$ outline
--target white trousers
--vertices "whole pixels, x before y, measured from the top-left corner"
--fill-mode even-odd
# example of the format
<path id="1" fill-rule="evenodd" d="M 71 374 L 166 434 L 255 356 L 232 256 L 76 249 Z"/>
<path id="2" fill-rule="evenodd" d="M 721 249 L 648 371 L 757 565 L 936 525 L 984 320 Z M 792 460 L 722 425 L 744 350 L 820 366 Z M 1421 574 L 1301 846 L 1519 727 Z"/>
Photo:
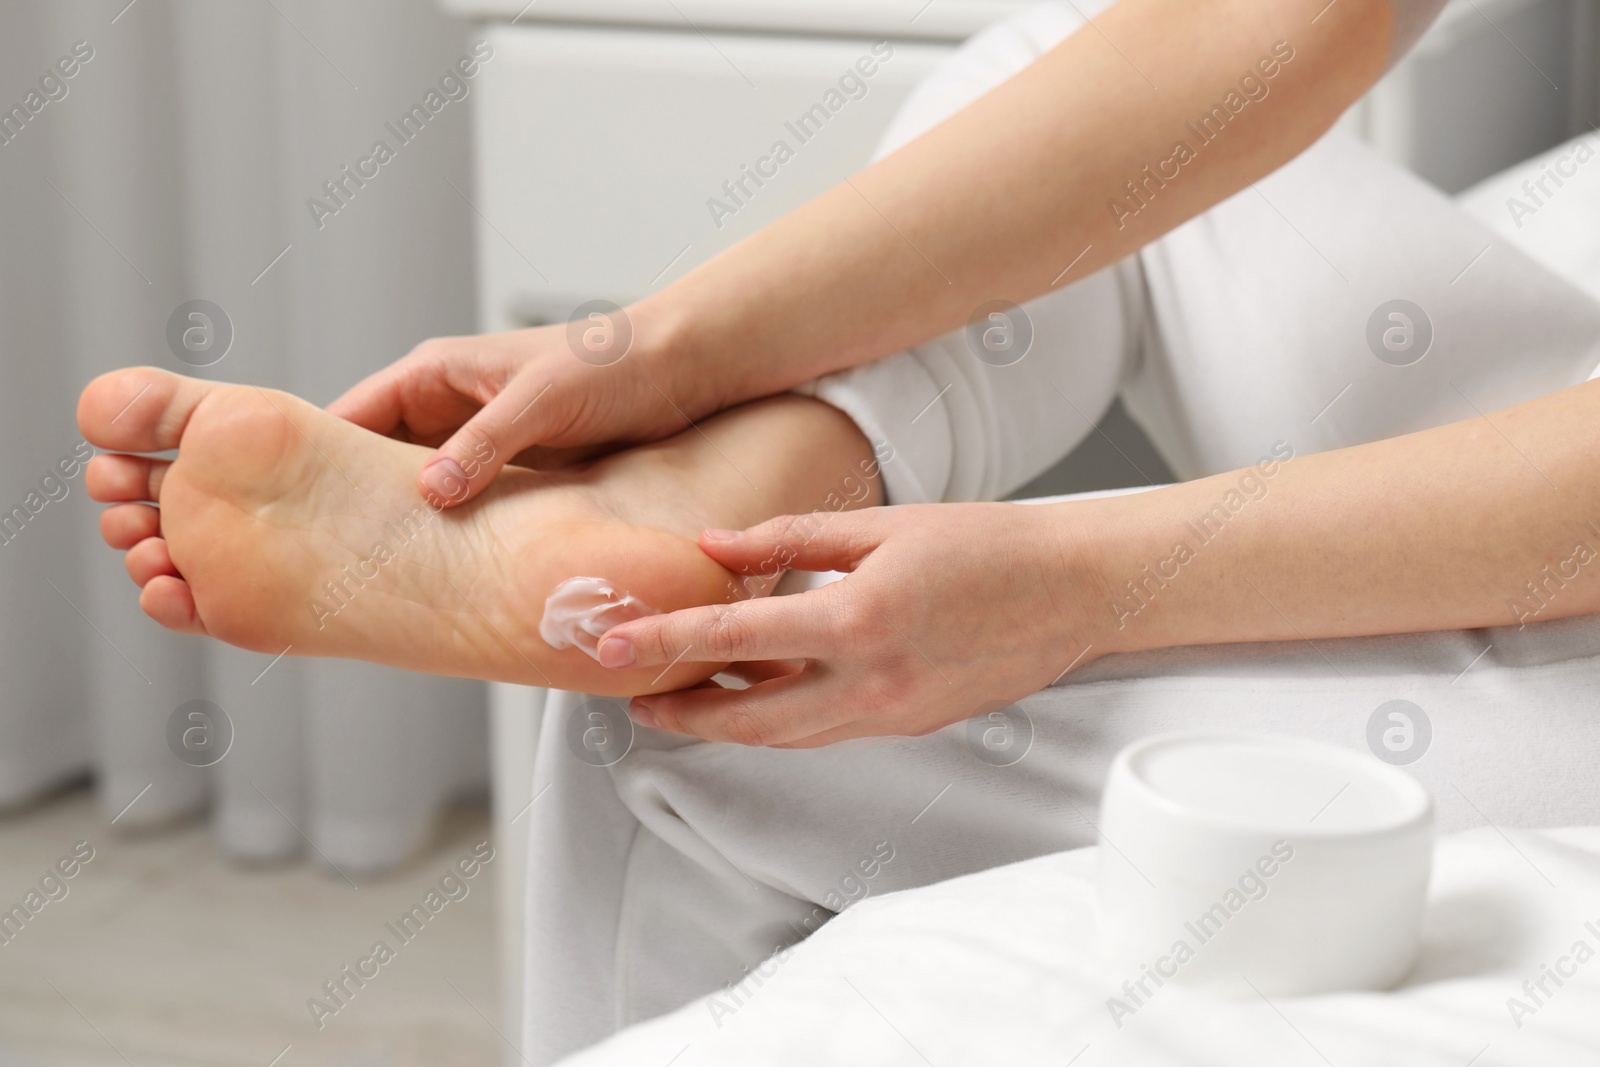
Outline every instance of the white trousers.
<path id="1" fill-rule="evenodd" d="M 1600 822 L 1595 770 L 1581 753 L 1600 748 L 1591 702 L 1599 625 L 1582 619 L 1503 634 L 1483 631 L 1300 645 L 1189 649 L 1107 659 L 1020 703 L 1010 764 L 961 723 L 924 738 L 852 742 L 809 753 L 695 743 L 630 726 L 621 702 L 556 692 L 545 711 L 526 830 L 530 835 L 523 1056 L 539 1065 L 716 988 L 855 899 L 1092 842 L 1095 799 L 1112 753 L 1140 733 L 1179 726 L 1228 725 L 1276 730 L 1361 746 L 1372 710 L 1404 694 L 1432 716 L 1432 749 L 1414 769 L 1438 794 L 1442 824 Z M 816 391 L 896 451 L 884 472 L 893 502 L 995 498 L 1022 484 L 1072 449 L 1119 393 L 1176 471 L 1185 478 L 1251 464 L 1277 440 L 1304 454 L 1452 421 L 1578 382 L 1595 366 L 1600 306 L 1464 216 L 1437 192 L 1335 132 L 1276 173 L 1113 267 L 1025 305 L 1035 336 L 1026 357 L 1006 367 L 976 358 L 964 331 L 819 384 Z M 1079 24 L 1072 7 L 1048 3 L 975 37 L 911 98 L 889 133 L 885 150 L 915 135 L 1020 69 Z M 1367 336 L 1374 311 L 1395 298 L 1413 301 L 1431 323 L 1431 344 L 1420 362 L 1378 358 Z M 632 740 L 626 755 L 605 767 L 577 738 L 595 724 Z M 1530 760 L 1537 760 L 1542 790 L 1528 790 Z M 1062 248 L 1063 268 L 1081 250 Z"/>

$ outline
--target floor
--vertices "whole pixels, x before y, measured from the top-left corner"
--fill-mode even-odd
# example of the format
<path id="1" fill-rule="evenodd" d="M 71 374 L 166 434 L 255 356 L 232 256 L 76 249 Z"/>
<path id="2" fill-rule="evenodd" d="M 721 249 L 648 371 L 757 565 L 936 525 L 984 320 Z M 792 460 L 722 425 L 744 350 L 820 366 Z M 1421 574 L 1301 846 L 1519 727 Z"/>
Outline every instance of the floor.
<path id="1" fill-rule="evenodd" d="M 407 941 L 389 927 L 424 899 L 451 867 L 489 837 L 488 818 L 480 808 L 448 811 L 430 849 L 400 870 L 356 885 L 309 862 L 253 869 L 228 861 L 201 823 L 137 837 L 119 833 L 85 788 L 0 820 L 0 919 L 82 840 L 94 854 L 68 881 L 46 881 L 49 898 L 34 897 L 35 914 L 0 946 L 0 1067 L 404 1067 L 496 1065 L 509 1047 L 500 1036 L 493 864 L 473 877 L 431 901 L 438 911 Z M 322 990 L 346 965 L 373 976 L 338 1004 Z M 380 940 L 388 944 L 393 958 L 363 965 Z M 326 1005 L 319 1022 L 306 1002 L 315 996 Z"/>

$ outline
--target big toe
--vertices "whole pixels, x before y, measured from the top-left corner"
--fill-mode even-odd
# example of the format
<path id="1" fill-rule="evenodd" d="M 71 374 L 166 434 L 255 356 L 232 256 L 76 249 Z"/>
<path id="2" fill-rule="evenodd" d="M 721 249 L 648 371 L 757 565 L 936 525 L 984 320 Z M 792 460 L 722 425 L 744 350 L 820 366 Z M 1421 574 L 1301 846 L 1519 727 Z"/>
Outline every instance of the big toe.
<path id="1" fill-rule="evenodd" d="M 148 366 L 110 372 L 94 379 L 81 393 L 77 413 L 78 425 L 85 438 L 99 449 L 150 453 L 177 447 L 190 418 L 202 399 L 219 386 Z"/>

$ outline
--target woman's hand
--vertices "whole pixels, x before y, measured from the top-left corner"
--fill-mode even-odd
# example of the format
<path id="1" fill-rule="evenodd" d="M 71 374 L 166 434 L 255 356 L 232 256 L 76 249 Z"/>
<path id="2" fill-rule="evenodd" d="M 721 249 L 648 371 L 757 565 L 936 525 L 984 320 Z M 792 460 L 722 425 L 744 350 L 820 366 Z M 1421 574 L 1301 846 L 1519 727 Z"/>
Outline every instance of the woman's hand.
<path id="1" fill-rule="evenodd" d="M 423 342 L 404 358 L 357 384 L 328 408 L 330 412 L 380 434 L 438 448 L 418 478 L 426 496 L 445 507 L 461 504 L 478 494 L 508 462 L 545 467 L 668 436 L 723 405 L 708 393 L 710 374 L 682 384 L 667 372 L 675 363 L 664 331 L 648 325 L 648 316 L 618 311 L 578 322 L 477 336 L 438 338 Z"/>
<path id="2" fill-rule="evenodd" d="M 447 505 L 472 499 L 504 465 L 532 446 L 594 450 L 661 438 L 728 404 L 773 395 L 829 373 L 865 364 L 967 324 L 975 309 L 1001 294 L 1020 302 L 1106 267 L 1273 170 L 1310 144 L 1378 78 L 1390 58 L 1394 21 L 1387 0 L 1348 0 L 1324 10 L 1311 34 L 1302 0 L 1202 5 L 1163 0 L 1123 0 L 1095 19 L 1094 32 L 1075 32 L 1020 73 L 890 155 L 616 316 L 581 321 L 575 347 L 569 325 L 426 342 L 403 361 L 358 385 L 329 409 L 369 429 L 441 448 L 421 479 L 429 496 Z M 1172 131 L 1194 115 L 1193 102 L 1220 100 L 1256 71 L 1272 79 L 1271 101 L 1205 154 L 1194 177 L 1173 184 L 1138 212 L 1137 225 L 1103 208 L 1143 166 L 1172 154 Z M 1031 145 L 1011 167 L 992 166 L 1019 144 Z M 1152 94 L 1145 70 L 1162 71 L 1162 92 Z M 523 463 L 570 457 L 526 455 Z"/>
<path id="3" fill-rule="evenodd" d="M 1326 658 L 1321 639 L 1537 623 L 1600 611 L 1600 472 L 1600 379 L 1511 407 L 1384 441 L 1284 460 L 1276 449 L 1255 466 L 1132 495 L 1041 505 L 991 504 L 903 507 L 773 520 L 740 534 L 702 535 L 701 548 L 728 568 L 760 575 L 786 568 L 848 570 L 845 579 L 815 591 L 636 620 L 607 632 L 598 645 L 602 663 L 665 665 L 681 658 L 724 662 L 804 659 L 804 666 L 746 662 L 741 673 L 764 679 L 743 692 L 709 687 L 640 698 L 639 718 L 670 730 L 743 743 L 812 746 L 868 734 L 920 734 L 1036 691 L 1069 669 L 1106 653 L 1188 645 L 1267 641 L 1300 642 Z"/>
<path id="4" fill-rule="evenodd" d="M 1073 668 L 1111 650 L 1108 603 L 1095 557 L 1078 533 L 1086 527 L 1059 507 L 999 503 L 913 506 L 781 517 L 744 531 L 705 531 L 701 549 L 733 572 L 767 579 L 784 569 L 848 571 L 847 577 L 811 592 L 690 609 L 630 622 L 608 631 L 598 647 L 602 664 L 611 667 L 667 665 L 685 660 L 742 663 L 758 681 L 744 691 L 706 686 L 634 700 L 631 710 L 645 724 L 713 740 L 784 747 L 813 747 L 870 735 L 921 735 L 1035 692 Z"/>

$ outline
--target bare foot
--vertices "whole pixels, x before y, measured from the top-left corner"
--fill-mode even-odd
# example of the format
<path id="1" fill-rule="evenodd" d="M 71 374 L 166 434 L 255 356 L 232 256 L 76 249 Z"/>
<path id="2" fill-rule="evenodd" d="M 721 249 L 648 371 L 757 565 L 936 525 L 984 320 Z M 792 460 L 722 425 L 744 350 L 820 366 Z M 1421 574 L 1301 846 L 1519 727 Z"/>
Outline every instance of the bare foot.
<path id="1" fill-rule="evenodd" d="M 210 636 L 258 652 L 360 659 L 430 672 L 624 696 L 681 688 L 708 675 L 705 665 L 608 671 L 579 649 L 555 650 L 537 632 L 546 599 L 560 582 L 592 575 L 662 611 L 732 599 L 734 577 L 701 553 L 693 539 L 706 526 L 744 526 L 778 514 L 815 509 L 871 452 L 845 416 L 814 401 L 789 396 L 733 410 L 660 444 L 626 452 L 572 471 L 546 473 L 508 467 L 482 496 L 461 507 L 440 511 L 416 497 L 416 475 L 430 450 L 380 437 L 282 392 L 188 379 L 149 367 L 104 374 L 85 389 L 77 412 L 81 431 L 97 448 L 134 454 L 179 449 L 174 461 L 135 455 L 101 455 L 90 462 L 86 483 L 93 499 L 113 503 L 100 522 L 106 543 L 123 551 L 144 611 L 169 629 Z"/>

